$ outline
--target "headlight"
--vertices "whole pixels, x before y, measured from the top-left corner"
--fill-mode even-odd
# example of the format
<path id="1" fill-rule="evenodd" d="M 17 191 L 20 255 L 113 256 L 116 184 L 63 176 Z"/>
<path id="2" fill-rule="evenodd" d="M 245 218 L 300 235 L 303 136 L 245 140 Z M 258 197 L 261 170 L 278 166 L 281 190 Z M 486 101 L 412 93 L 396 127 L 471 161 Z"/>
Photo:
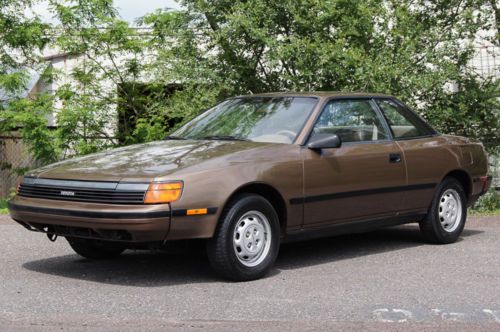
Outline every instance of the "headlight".
<path id="1" fill-rule="evenodd" d="M 180 199 L 183 189 L 183 181 L 170 181 L 168 182 L 152 182 L 149 186 L 144 198 L 144 204 L 152 204 L 167 203 L 174 202 Z"/>

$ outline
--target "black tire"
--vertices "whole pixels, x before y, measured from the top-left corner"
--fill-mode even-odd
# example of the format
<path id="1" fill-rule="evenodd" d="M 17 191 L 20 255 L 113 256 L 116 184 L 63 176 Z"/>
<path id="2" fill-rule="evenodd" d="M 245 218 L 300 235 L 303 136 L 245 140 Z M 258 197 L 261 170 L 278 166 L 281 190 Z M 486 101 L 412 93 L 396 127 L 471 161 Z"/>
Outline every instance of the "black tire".
<path id="1" fill-rule="evenodd" d="M 223 211 L 213 238 L 207 242 L 207 253 L 212 267 L 217 274 L 226 279 L 236 281 L 246 281 L 258 279 L 268 274 L 274 263 L 278 254 L 280 243 L 280 226 L 279 219 L 275 210 L 271 204 L 264 198 L 258 195 L 250 194 L 244 194 L 233 199 Z M 244 227 L 244 222 L 240 222 L 240 218 L 251 215 L 249 220 L 253 221 L 251 216 L 252 211 L 256 211 L 260 213 L 267 219 L 270 232 L 267 236 L 264 246 L 270 241 L 267 251 L 263 250 L 261 255 L 255 262 L 256 266 L 248 266 L 241 262 L 236 253 L 237 250 L 241 250 L 238 245 L 233 243 L 233 239 L 238 237 L 236 229 Z M 249 234 L 245 228 L 245 235 Z M 251 242 L 254 238 L 252 234 L 252 240 L 247 240 Z"/>
<path id="2" fill-rule="evenodd" d="M 125 248 L 117 244 L 107 243 L 102 241 L 86 239 L 71 238 L 67 238 L 67 240 L 73 250 L 79 255 L 85 258 L 95 260 L 105 259 L 109 259 L 117 257 L 126 250 Z"/>
<path id="3" fill-rule="evenodd" d="M 425 219 L 419 223 L 421 233 L 428 242 L 438 244 L 447 244 L 455 242 L 459 237 L 463 230 L 465 225 L 467 214 L 467 197 L 462 185 L 458 180 L 452 177 L 447 177 L 439 184 L 432 202 L 427 215 Z M 444 199 L 443 194 L 451 190 L 459 195 L 461 209 L 457 205 L 457 214 L 460 209 L 461 211 L 461 215 L 452 226 L 442 224 L 445 219 L 438 214 L 443 210 L 440 206 L 441 201 Z M 450 227 L 447 231 L 446 227 Z"/>

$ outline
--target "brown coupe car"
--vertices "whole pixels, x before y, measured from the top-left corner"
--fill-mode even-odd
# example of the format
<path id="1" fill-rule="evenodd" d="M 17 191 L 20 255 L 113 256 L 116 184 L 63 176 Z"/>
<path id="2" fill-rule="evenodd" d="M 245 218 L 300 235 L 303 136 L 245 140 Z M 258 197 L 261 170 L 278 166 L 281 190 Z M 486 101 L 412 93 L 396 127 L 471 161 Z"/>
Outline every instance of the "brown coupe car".
<path id="1" fill-rule="evenodd" d="M 390 225 L 418 222 L 424 238 L 434 243 L 450 243 L 456 241 L 464 227 L 467 209 L 491 185 L 491 177 L 487 176 L 487 157 L 481 144 L 466 138 L 440 134 L 402 103 L 391 96 L 373 94 L 303 93 L 273 93 L 231 98 L 202 113 L 162 141 L 130 146 L 61 162 L 30 172 L 19 185 L 17 195 L 8 205 L 12 218 L 29 230 L 43 232 L 52 240 L 63 235 L 78 254 L 91 259 L 115 257 L 128 248 L 163 248 L 168 241 L 206 238 L 209 261 L 219 275 L 232 280 L 250 280 L 264 276 L 273 267 L 281 242 L 343 233 L 364 231 Z"/>

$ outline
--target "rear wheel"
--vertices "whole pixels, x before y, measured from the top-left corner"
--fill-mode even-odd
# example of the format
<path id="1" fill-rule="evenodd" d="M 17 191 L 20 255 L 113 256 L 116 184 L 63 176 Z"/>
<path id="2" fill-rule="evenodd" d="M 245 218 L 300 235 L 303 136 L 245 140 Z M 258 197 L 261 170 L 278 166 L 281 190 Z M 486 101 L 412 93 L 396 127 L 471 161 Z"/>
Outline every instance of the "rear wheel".
<path id="1" fill-rule="evenodd" d="M 108 243 L 102 241 L 86 239 L 71 238 L 67 238 L 67 240 L 74 251 L 79 255 L 86 258 L 91 259 L 109 259 L 114 258 L 118 256 L 126 249 L 118 244 Z"/>
<path id="2" fill-rule="evenodd" d="M 420 229 L 425 238 L 430 242 L 443 244 L 452 243 L 456 241 L 460 235 L 465 225 L 467 211 L 466 204 L 466 195 L 462 185 L 456 178 L 445 178 L 438 188 L 430 208 L 427 216 L 425 220 L 420 222 Z"/>
<path id="3" fill-rule="evenodd" d="M 222 213 L 219 225 L 213 238 L 208 241 L 207 252 L 211 264 L 216 273 L 225 278 L 236 281 L 254 280 L 266 275 L 272 267 L 279 251 L 280 230 L 279 219 L 273 207 L 267 200 L 260 196 L 251 194 L 247 194 L 238 197 L 230 203 L 228 207 Z"/>

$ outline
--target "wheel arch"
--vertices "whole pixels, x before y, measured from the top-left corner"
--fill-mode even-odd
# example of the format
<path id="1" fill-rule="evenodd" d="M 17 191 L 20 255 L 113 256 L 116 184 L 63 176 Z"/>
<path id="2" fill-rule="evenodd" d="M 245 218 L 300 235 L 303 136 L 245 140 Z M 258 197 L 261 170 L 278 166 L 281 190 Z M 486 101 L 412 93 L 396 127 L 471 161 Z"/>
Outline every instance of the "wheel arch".
<path id="1" fill-rule="evenodd" d="M 462 169 L 456 169 L 447 173 L 441 180 L 442 182 L 445 178 L 450 177 L 452 177 L 458 180 L 462 185 L 467 196 L 467 199 L 469 199 L 472 193 L 473 184 L 472 182 L 472 178 L 468 172 Z"/>
<path id="2" fill-rule="evenodd" d="M 267 183 L 263 182 L 251 182 L 240 186 L 230 195 L 224 204 L 223 211 L 238 195 L 245 194 L 254 194 L 259 195 L 263 197 L 270 202 L 276 211 L 280 224 L 280 231 L 282 236 L 284 236 L 286 232 L 287 220 L 287 207 L 284 199 L 281 193 L 273 186 Z"/>

